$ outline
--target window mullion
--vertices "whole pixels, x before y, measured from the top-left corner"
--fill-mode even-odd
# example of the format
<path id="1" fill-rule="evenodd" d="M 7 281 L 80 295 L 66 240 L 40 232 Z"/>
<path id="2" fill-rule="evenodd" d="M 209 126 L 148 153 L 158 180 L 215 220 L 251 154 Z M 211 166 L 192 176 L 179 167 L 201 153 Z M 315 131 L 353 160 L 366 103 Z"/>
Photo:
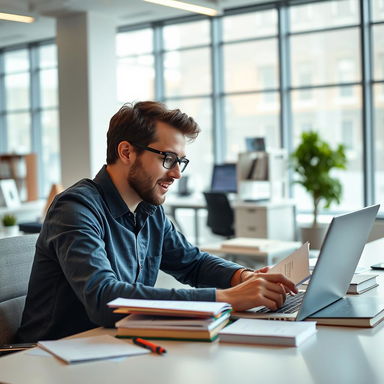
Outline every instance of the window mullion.
<path id="1" fill-rule="evenodd" d="M 211 21 L 211 55 L 212 87 L 212 129 L 214 149 L 214 159 L 215 163 L 220 163 L 224 162 L 226 155 L 226 131 L 224 115 L 223 99 L 222 95 L 223 95 L 224 82 L 223 65 L 223 57 L 221 41 L 222 33 L 222 18 L 213 18 Z"/>
<path id="2" fill-rule="evenodd" d="M 155 25 L 153 28 L 153 46 L 155 69 L 155 99 L 159 101 L 165 101 L 164 75 L 164 60 L 163 45 L 162 27 L 159 25 Z"/>
<path id="3" fill-rule="evenodd" d="M 361 38 L 361 55 L 362 77 L 362 110 L 363 164 L 363 172 L 364 204 L 367 205 L 373 204 L 375 187 L 374 182 L 374 141 L 373 122 L 372 71 L 372 45 L 370 19 L 370 3 L 364 0 L 360 0 L 360 14 L 361 22 L 360 26 Z"/>
<path id="4" fill-rule="evenodd" d="M 37 154 L 38 182 L 39 192 L 43 191 L 45 170 L 43 160 L 42 130 L 41 111 L 41 98 L 39 62 L 39 55 L 38 46 L 32 45 L 29 49 L 30 73 L 30 99 L 31 133 L 31 151 Z"/>
<path id="5" fill-rule="evenodd" d="M 6 99 L 4 68 L 4 56 L 3 52 L 0 52 L 0 152 L 7 152 L 7 144 L 8 140 L 7 135 L 6 117 L 5 113 L 6 103 L 5 97 Z"/>

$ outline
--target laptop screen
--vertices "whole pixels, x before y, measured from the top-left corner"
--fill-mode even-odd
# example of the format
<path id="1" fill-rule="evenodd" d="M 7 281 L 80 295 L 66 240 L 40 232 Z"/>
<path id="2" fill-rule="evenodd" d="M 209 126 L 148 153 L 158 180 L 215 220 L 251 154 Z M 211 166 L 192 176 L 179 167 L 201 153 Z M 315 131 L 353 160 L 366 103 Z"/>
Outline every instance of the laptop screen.
<path id="1" fill-rule="evenodd" d="M 350 283 L 375 220 L 379 205 L 375 205 L 347 214 L 334 217 L 329 227 L 320 252 L 319 258 L 313 273 L 296 320 L 302 320 L 330 304 L 345 296 Z"/>

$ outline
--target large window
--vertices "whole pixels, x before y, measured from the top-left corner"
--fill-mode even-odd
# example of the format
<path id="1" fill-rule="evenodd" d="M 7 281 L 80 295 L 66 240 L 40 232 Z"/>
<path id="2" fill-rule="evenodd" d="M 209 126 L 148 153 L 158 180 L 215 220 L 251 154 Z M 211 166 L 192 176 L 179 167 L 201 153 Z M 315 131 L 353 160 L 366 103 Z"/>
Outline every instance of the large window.
<path id="1" fill-rule="evenodd" d="M 59 136 L 57 112 L 58 105 L 57 88 L 57 69 L 56 48 L 53 43 L 36 43 L 22 48 L 8 49 L 0 51 L 0 134 L 1 141 L 0 148 L 1 153 L 27 153 L 34 152 L 38 154 L 38 172 L 39 194 L 42 198 L 48 194 L 51 184 L 59 182 L 60 171 L 59 166 Z"/>
<path id="2" fill-rule="evenodd" d="M 145 100 L 154 100 L 155 92 L 154 82 L 155 78 L 153 48 L 153 32 L 151 28 L 146 28 L 135 31 L 125 32 L 117 34 L 116 42 L 117 64 L 117 99 L 119 104 L 136 101 Z"/>
<path id="3" fill-rule="evenodd" d="M 353 0 L 344 1 L 331 1 L 290 7 L 290 23 L 292 31 L 290 39 L 291 55 L 291 85 L 292 123 L 293 145 L 297 145 L 303 131 L 314 130 L 334 146 L 340 143 L 346 145 L 348 162 L 347 169 L 334 173 L 343 183 L 343 196 L 342 203 L 333 209 L 350 210 L 364 204 L 363 187 L 363 160 L 361 78 L 361 49 L 358 24 L 359 16 L 357 1 Z M 301 209 L 310 209 L 311 201 L 300 185 L 295 187 L 295 196 L 299 200 Z M 308 15 L 303 19 L 298 15 Z"/>
<path id="4" fill-rule="evenodd" d="M 365 0 L 330 0 L 314 2 L 279 2 L 225 11 L 223 17 L 212 19 L 195 17 L 153 24 L 118 33 L 119 87 L 119 102 L 150 98 L 164 101 L 171 107 L 178 107 L 195 118 L 201 124 L 202 132 L 196 143 L 187 149 L 192 162 L 188 172 L 194 178 L 194 190 L 201 190 L 208 185 L 213 162 L 236 161 L 238 154 L 245 150 L 245 138 L 263 136 L 269 149 L 279 147 L 286 142 L 290 150 L 297 145 L 301 132 L 315 130 L 335 147 L 340 142 L 347 147 L 348 169 L 334 173 L 341 179 L 344 189 L 341 205 L 331 207 L 333 211 L 346 211 L 384 200 L 384 122 L 384 0 L 370 0 L 370 13 L 360 15 L 360 11 L 367 8 Z M 310 210 L 309 196 L 296 186 L 292 189 L 300 210 Z M 363 46 L 363 21 L 369 21 L 368 38 Z M 368 81 L 363 85 L 363 70 L 371 67 L 365 77 Z M 373 102 L 368 104 L 366 96 L 372 94 Z M 373 137 L 372 144 L 364 139 Z M 374 183 L 367 173 L 372 172 Z M 373 116 L 371 123 L 367 116 Z"/>
<path id="5" fill-rule="evenodd" d="M 187 153 L 190 163 L 184 175 L 192 177 L 191 184 L 195 190 L 200 191 L 208 187 L 213 161 L 212 126 L 212 98 L 211 53 L 210 46 L 211 40 L 209 19 L 205 19 L 179 24 L 173 24 L 122 32 L 117 35 L 117 48 L 118 68 L 117 83 L 119 103 L 155 99 L 165 102 L 169 108 L 179 108 L 184 112 L 192 116 L 199 124 L 201 128 L 201 133 L 194 144 L 187 146 Z M 155 35 L 161 37 L 161 42 L 154 46 Z M 155 67 L 162 68 L 157 74 L 158 78 L 155 83 Z"/>
<path id="6" fill-rule="evenodd" d="M 372 15 L 375 22 L 372 26 L 373 46 L 373 87 L 374 109 L 374 124 L 375 128 L 374 132 L 375 152 L 375 185 L 376 201 L 382 204 L 381 209 L 384 213 L 384 1 L 380 0 L 372 1 Z"/>
<path id="7" fill-rule="evenodd" d="M 4 72 L 5 94 L 5 114 L 6 128 L 7 146 L 5 150 L 9 152 L 22 153 L 27 153 L 31 151 L 30 116 L 30 65 L 27 48 L 18 50 L 10 51 L 4 53 Z"/>
<path id="8" fill-rule="evenodd" d="M 267 147 L 275 148 L 280 146 L 279 119 L 280 107 L 278 93 L 279 88 L 278 69 L 277 10 L 272 10 L 225 16 L 222 23 L 223 34 L 224 104 L 224 112 L 225 140 L 226 144 L 225 159 L 229 161 L 236 161 L 239 152 L 245 151 L 245 138 L 258 136 L 265 137 Z"/>
<path id="9" fill-rule="evenodd" d="M 226 10 L 223 16 L 213 19 L 195 16 L 128 27 L 120 30 L 116 38 L 117 74 L 117 105 L 131 101 L 153 99 L 165 102 L 170 107 L 177 107 L 194 117 L 201 126 L 202 131 L 196 142 L 186 149 L 191 162 L 186 174 L 191 176 L 194 190 L 199 191 L 208 188 L 213 162 L 236 161 L 239 153 L 245 150 L 245 138 L 263 136 L 268 148 L 280 147 L 283 142 L 291 150 L 298 142 L 301 131 L 316 130 L 333 145 L 343 143 L 347 149 L 348 162 L 347 170 L 335 173 L 342 181 L 344 188 L 342 203 L 331 209 L 344 211 L 384 200 L 384 39 L 384 0 L 329 0 L 325 1 L 277 1 L 240 9 Z M 59 147 L 56 49 L 52 42 L 0 50 L 0 152 L 38 152 L 39 158 L 40 194 L 45 196 L 51 183 L 59 181 Z M 310 209 L 309 198 L 303 190 L 295 186 L 293 193 L 300 211 Z"/>
<path id="10" fill-rule="evenodd" d="M 42 173 L 41 177 L 42 191 L 42 196 L 47 196 L 50 190 L 52 184 L 60 182 L 60 151 L 58 113 L 58 87 L 57 64 L 57 53 L 55 45 L 49 44 L 38 47 L 39 69 L 38 67 L 40 96 L 40 107 L 37 106 L 38 121 L 41 128 L 41 139 L 39 143 L 40 148 L 39 153 Z"/>
<path id="11" fill-rule="evenodd" d="M 162 30 L 164 45 L 163 65 L 164 69 L 164 86 L 163 99 L 168 106 L 174 108 L 179 108 L 184 112 L 193 117 L 200 125 L 201 133 L 194 144 L 187 146 L 187 154 L 190 159 L 187 174 L 192 179 L 190 184 L 194 190 L 201 191 L 208 187 L 211 176 L 211 170 L 214 159 L 213 153 L 212 130 L 212 76 L 210 23 L 207 19 L 187 23 L 166 25 Z"/>

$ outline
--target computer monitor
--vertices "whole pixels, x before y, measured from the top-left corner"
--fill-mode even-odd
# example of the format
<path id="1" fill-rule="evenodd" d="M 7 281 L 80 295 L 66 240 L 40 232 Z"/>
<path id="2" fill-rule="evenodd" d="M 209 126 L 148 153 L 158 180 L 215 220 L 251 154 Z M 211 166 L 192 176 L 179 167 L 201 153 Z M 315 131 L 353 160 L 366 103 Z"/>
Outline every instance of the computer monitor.
<path id="1" fill-rule="evenodd" d="M 215 164 L 213 170 L 211 182 L 211 191 L 214 192 L 237 193 L 236 163 L 226 163 L 224 164 Z"/>

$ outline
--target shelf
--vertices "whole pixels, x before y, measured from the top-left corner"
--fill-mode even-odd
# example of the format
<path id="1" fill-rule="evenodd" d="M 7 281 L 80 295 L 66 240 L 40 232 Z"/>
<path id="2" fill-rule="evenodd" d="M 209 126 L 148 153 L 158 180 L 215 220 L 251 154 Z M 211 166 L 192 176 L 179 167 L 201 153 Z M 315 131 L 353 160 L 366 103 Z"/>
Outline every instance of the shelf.
<path id="1" fill-rule="evenodd" d="M 38 199 L 37 174 L 37 165 L 36 154 L 33 153 L 29 154 L 0 154 L 0 180 L 11 179 L 15 181 L 19 196 L 21 201 L 33 201 Z"/>

